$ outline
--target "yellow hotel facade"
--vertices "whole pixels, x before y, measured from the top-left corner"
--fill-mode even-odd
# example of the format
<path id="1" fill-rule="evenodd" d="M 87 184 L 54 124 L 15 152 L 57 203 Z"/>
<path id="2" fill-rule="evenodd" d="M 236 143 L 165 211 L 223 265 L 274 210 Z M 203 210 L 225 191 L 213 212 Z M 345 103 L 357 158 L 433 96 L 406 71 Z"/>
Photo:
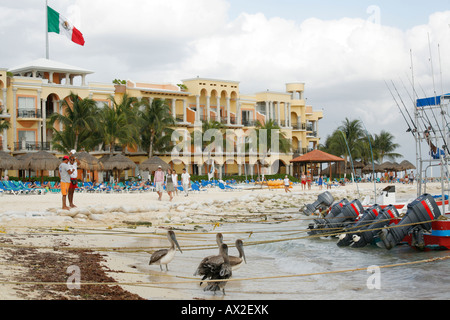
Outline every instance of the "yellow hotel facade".
<path id="1" fill-rule="evenodd" d="M 11 69 L 0 68 L 0 120 L 10 122 L 10 128 L 0 132 L 0 149 L 14 156 L 41 150 L 52 152 L 58 157 L 63 156 L 52 149 L 52 131 L 47 126 L 46 121 L 53 112 L 64 113 L 61 102 L 73 92 L 83 98 L 90 98 L 96 101 L 100 107 L 110 103 L 111 95 L 118 102 L 124 94 L 141 99 L 165 99 L 171 109 L 176 122 L 176 129 L 191 132 L 204 121 L 219 121 L 228 130 L 243 132 L 254 128 L 257 121 L 264 123 L 269 120 L 273 120 L 292 143 L 292 150 L 287 153 L 268 155 L 264 162 L 269 164 L 265 174 L 284 173 L 293 174 L 293 167 L 289 161 L 317 147 L 320 141 L 319 122 L 323 117 L 323 111 L 314 111 L 311 106 L 307 106 L 304 97 L 305 83 L 287 83 L 285 92 L 264 91 L 253 94 L 241 94 L 239 81 L 199 78 L 182 80 L 180 85 L 128 81 L 123 85 L 100 83 L 87 83 L 87 77 L 94 72 L 85 69 L 46 59 L 40 59 Z M 253 160 L 248 157 L 238 158 L 238 152 L 227 150 L 226 155 L 213 155 L 215 176 L 220 177 L 231 175 L 257 175 L 259 159 Z M 211 154 L 206 157 L 200 149 L 187 156 L 174 160 L 170 153 L 155 154 L 175 168 L 179 174 L 184 167 L 192 174 L 205 175 L 211 166 Z M 138 150 L 125 150 L 124 154 L 138 165 L 148 158 L 146 151 Z M 111 151 L 98 149 L 90 152 L 98 158 Z M 125 173 L 127 177 L 139 174 L 137 167 Z M 272 169 L 275 162 L 279 165 Z M 123 152 L 117 149 L 116 153 Z"/>

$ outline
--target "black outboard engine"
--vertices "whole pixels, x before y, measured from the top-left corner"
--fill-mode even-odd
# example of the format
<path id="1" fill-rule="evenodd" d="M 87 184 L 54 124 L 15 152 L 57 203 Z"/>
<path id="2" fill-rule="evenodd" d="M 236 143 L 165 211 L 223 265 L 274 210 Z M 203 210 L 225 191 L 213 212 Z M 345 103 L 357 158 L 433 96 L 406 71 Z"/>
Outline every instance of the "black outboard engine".
<path id="1" fill-rule="evenodd" d="M 354 234 L 352 237 L 353 243 L 349 246 L 354 247 L 364 247 L 369 244 L 371 244 L 381 231 L 381 227 L 382 228 L 390 224 L 395 221 L 399 218 L 399 214 L 397 210 L 394 205 L 389 205 L 383 209 L 375 220 L 368 227 L 363 230 L 358 234 Z"/>
<path id="2" fill-rule="evenodd" d="M 349 246 L 353 241 L 353 235 L 357 235 L 360 236 L 360 230 L 367 229 L 370 225 L 378 216 L 383 209 L 377 204 L 376 204 L 365 210 L 361 218 L 352 226 L 346 228 L 345 233 L 341 234 L 337 243 L 339 247 Z"/>
<path id="3" fill-rule="evenodd" d="M 329 232 L 334 233 L 340 231 L 337 229 L 341 229 L 346 227 L 353 223 L 364 210 L 362 205 L 360 201 L 357 199 L 353 201 L 342 206 L 340 211 L 337 207 L 333 212 L 333 209 L 337 206 L 334 206 L 328 215 L 323 219 L 317 219 L 316 223 L 319 222 L 317 225 L 318 229 L 315 229 L 315 234 L 320 233 L 325 233 Z M 337 205 L 340 207 L 340 204 Z"/>
<path id="4" fill-rule="evenodd" d="M 347 199 L 343 199 L 335 204 L 331 206 L 331 207 L 328 213 L 325 218 L 315 219 L 314 220 L 315 224 L 310 224 L 308 228 L 311 230 L 307 233 L 310 235 L 314 235 L 323 231 L 320 230 L 326 228 L 326 220 L 324 219 L 335 217 L 339 215 L 342 211 L 345 205 L 349 203 Z"/>
<path id="5" fill-rule="evenodd" d="M 419 229 L 426 230 L 431 230 L 432 226 L 431 222 L 441 216 L 441 213 L 433 197 L 428 194 L 424 194 L 408 205 L 408 208 L 404 218 L 399 223 L 396 228 L 388 229 L 383 229 L 380 235 L 380 238 L 387 250 L 391 249 L 404 239 L 404 238 L 411 230 L 415 229 L 419 233 Z"/>
<path id="6" fill-rule="evenodd" d="M 331 193 L 327 191 L 319 195 L 317 201 L 313 202 L 315 203 L 305 205 L 300 211 L 304 214 L 308 216 L 312 214 L 318 209 L 322 207 L 323 209 L 324 210 L 332 205 L 334 201 L 334 198 Z"/>

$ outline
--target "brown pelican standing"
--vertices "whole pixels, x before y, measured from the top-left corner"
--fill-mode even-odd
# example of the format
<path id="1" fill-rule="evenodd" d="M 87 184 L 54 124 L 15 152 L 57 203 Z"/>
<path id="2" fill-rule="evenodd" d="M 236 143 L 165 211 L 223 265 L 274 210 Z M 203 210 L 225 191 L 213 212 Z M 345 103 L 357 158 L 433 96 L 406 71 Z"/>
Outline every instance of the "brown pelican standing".
<path id="1" fill-rule="evenodd" d="M 239 253 L 239 257 L 233 256 L 229 256 L 231 266 L 233 271 L 238 270 L 242 265 L 244 261 L 246 264 L 246 259 L 243 247 L 243 241 L 239 239 L 234 242 Z"/>
<path id="2" fill-rule="evenodd" d="M 222 244 L 220 248 L 221 258 L 222 256 L 222 262 L 217 261 L 219 260 L 209 262 L 208 267 L 210 270 L 210 276 L 211 274 L 210 280 L 223 280 L 231 278 L 232 274 L 232 270 L 228 254 L 228 247 L 226 244 Z M 204 289 L 204 291 L 213 291 L 215 295 L 215 293 L 221 289 L 222 289 L 224 296 L 225 294 L 225 288 L 227 281 L 222 281 L 216 282 L 212 281 L 207 283 L 207 285 Z"/>
<path id="3" fill-rule="evenodd" d="M 173 259 L 175 255 L 176 250 L 175 245 L 179 250 L 182 254 L 182 251 L 176 239 L 175 234 L 173 231 L 168 231 L 167 235 L 168 239 L 171 244 L 171 245 L 170 249 L 163 249 L 155 251 L 151 256 L 151 258 L 149 264 L 150 265 L 154 264 L 159 263 L 162 272 L 163 270 L 162 265 L 164 264 L 166 265 L 166 269 L 168 272 L 168 263 L 170 263 Z"/>
<path id="4" fill-rule="evenodd" d="M 209 278 L 210 279 L 212 275 L 212 270 L 210 267 L 211 264 L 219 264 L 223 262 L 223 258 L 219 250 L 219 255 L 206 257 L 202 260 L 194 274 L 194 276 L 199 275 L 203 276 L 202 280 L 199 285 L 202 285 L 202 281 Z M 238 270 L 246 260 L 243 248 L 243 241 L 239 239 L 235 243 L 239 253 L 239 257 L 233 256 L 229 256 L 230 264 L 233 271 Z M 217 234 L 216 239 L 220 249 L 223 239 L 222 234 Z"/>

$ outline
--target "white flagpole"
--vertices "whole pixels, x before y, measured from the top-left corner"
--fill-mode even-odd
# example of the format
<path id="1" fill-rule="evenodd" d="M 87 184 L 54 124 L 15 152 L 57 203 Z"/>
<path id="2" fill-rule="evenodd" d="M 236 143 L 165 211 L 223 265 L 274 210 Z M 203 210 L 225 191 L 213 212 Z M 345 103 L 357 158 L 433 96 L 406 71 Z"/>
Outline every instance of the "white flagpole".
<path id="1" fill-rule="evenodd" d="M 48 28 L 48 0 L 46 0 L 45 14 L 46 20 L 45 18 L 46 24 L 45 24 L 46 42 L 46 59 L 49 59 L 49 45 Z"/>

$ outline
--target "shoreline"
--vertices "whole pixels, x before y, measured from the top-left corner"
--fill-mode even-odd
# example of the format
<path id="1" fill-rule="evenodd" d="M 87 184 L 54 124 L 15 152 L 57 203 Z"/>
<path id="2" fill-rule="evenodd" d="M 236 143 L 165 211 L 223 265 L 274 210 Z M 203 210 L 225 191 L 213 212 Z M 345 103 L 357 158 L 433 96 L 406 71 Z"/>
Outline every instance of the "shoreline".
<path id="1" fill-rule="evenodd" d="M 302 191 L 300 186 L 296 185 L 287 195 L 283 189 L 270 190 L 266 189 L 235 191 L 228 192 L 212 189 L 185 197 L 181 194 L 175 196 L 173 201 L 169 202 L 167 193 L 163 195 L 163 201 L 157 201 L 157 194 L 152 192 L 103 194 L 99 193 L 76 193 L 73 199 L 78 208 L 68 211 L 58 209 L 61 198 L 61 194 L 31 195 L 3 195 L 0 199 L 0 243 L 2 252 L 34 248 L 39 253 L 71 252 L 73 250 L 91 250 L 94 254 L 99 252 L 105 261 L 99 262 L 102 267 L 94 266 L 119 283 L 146 283 L 159 279 L 176 279 L 176 274 L 160 272 L 159 266 L 148 266 L 148 260 L 153 250 L 167 247 L 167 239 L 164 234 L 168 228 L 172 228 L 185 231 L 183 243 L 195 243 L 213 238 L 215 224 L 220 223 L 224 224 L 238 222 L 257 223 L 262 220 L 277 221 L 301 216 L 298 210 L 305 204 L 314 202 L 319 194 L 328 190 L 315 187 L 310 190 Z M 157 288 L 157 286 L 124 286 L 123 290 L 145 298 L 154 297 L 158 299 L 201 299 L 196 292 L 186 297 L 186 290 L 175 288 Z M 19 262 L 19 267 L 9 268 L 7 255 L 3 254 L 0 260 L 0 272 L 3 282 L 10 281 L 29 271 L 29 265 Z M 28 296 L 24 294 L 20 285 L 4 284 L 0 282 L 0 299 L 41 299 L 38 292 Z M 335 199 L 348 198 L 358 198 L 358 193 L 354 184 L 330 189 Z M 416 198 L 416 185 L 404 185 L 396 184 L 396 200 Z M 373 184 L 359 184 L 360 199 L 373 195 Z M 440 182 L 427 186 L 430 193 L 440 188 Z M 120 251 L 125 248 L 136 249 L 140 254 Z M 389 184 L 377 184 L 378 191 L 384 188 Z M 177 252 L 177 259 L 184 260 L 186 256 Z M 210 299 L 219 299 L 221 295 L 217 296 Z M 20 247 L 7 247 L 12 244 Z"/>

